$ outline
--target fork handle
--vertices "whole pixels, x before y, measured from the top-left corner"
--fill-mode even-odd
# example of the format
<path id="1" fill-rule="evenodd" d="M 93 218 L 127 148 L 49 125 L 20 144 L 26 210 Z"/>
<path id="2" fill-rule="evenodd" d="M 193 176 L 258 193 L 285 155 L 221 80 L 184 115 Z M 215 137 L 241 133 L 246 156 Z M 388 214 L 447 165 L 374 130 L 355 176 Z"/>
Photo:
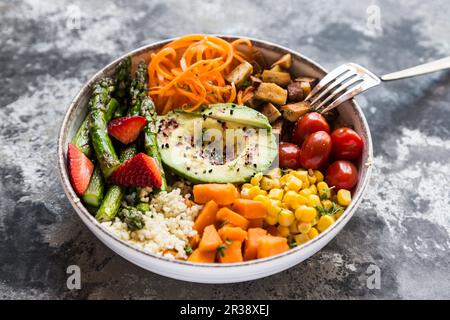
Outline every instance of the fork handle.
<path id="1" fill-rule="evenodd" d="M 406 78 L 425 74 L 450 68 L 450 56 L 445 58 L 444 58 L 423 64 L 413 67 L 399 71 L 391 73 L 381 76 L 381 80 L 388 81 Z"/>

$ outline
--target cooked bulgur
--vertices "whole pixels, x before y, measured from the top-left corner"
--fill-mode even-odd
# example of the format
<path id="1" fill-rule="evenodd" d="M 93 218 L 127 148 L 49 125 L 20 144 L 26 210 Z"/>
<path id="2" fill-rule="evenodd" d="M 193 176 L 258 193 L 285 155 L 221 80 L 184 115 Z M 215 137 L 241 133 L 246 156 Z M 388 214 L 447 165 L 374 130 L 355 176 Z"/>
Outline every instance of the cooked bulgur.
<path id="1" fill-rule="evenodd" d="M 185 249 L 189 242 L 189 238 L 195 235 L 196 231 L 192 229 L 195 218 L 203 206 L 194 204 L 188 207 L 187 201 L 190 196 L 190 193 L 183 196 L 180 189 L 176 188 L 169 192 L 161 192 L 151 197 L 149 204 L 149 210 L 143 214 L 145 225 L 141 230 L 133 231 L 129 230 L 126 224 L 116 217 L 114 221 L 101 224 L 120 238 L 145 251 L 152 253 L 166 256 L 170 258 L 177 258 L 186 259 L 187 255 Z M 142 189 L 139 194 L 140 198 L 146 198 L 149 190 Z M 175 257 L 167 250 L 172 250 L 177 252 Z"/>

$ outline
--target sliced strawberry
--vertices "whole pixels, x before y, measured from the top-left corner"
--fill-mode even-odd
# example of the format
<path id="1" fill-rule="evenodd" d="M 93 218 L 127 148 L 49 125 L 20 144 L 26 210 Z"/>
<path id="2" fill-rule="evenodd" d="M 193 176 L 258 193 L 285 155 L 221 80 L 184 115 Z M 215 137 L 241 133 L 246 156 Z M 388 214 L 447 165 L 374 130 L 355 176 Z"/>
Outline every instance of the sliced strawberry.
<path id="1" fill-rule="evenodd" d="M 162 183 L 162 177 L 158 165 L 154 159 L 144 153 L 139 153 L 131 159 L 127 161 L 115 170 L 109 178 L 109 183 L 127 187 L 153 187 L 160 188 Z"/>
<path id="2" fill-rule="evenodd" d="M 72 186 L 74 190 L 79 196 L 83 195 L 87 188 L 89 184 L 94 168 L 94 166 L 90 159 L 85 155 L 73 144 L 69 144 L 68 149 L 68 159 L 69 173 Z"/>
<path id="3" fill-rule="evenodd" d="M 147 123 L 146 117 L 139 116 L 128 116 L 126 117 L 118 118 L 111 121 L 108 125 L 108 133 L 113 137 L 124 144 L 128 144 L 136 140 L 140 133 L 143 129 Z"/>

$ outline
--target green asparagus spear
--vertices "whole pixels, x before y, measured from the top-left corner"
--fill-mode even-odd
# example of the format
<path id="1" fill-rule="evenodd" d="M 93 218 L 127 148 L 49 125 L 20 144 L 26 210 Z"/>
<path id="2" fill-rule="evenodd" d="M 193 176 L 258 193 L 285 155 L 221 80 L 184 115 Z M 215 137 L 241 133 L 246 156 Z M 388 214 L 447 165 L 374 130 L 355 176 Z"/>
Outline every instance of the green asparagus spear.
<path id="1" fill-rule="evenodd" d="M 115 112 L 113 116 L 115 118 L 122 117 L 126 115 L 128 108 L 128 96 L 130 88 L 131 59 L 129 55 L 119 63 L 115 77 L 116 79 L 116 89 L 114 93 L 114 97 L 119 101 L 119 105 Z"/>
<path id="2" fill-rule="evenodd" d="M 89 159 L 92 155 L 92 148 L 89 133 L 89 115 L 87 115 L 72 140 L 72 144 L 76 145 L 80 151 L 84 153 Z M 113 98 L 110 101 L 107 106 L 106 113 L 106 120 L 108 123 L 111 119 L 113 114 L 117 108 L 118 104 L 117 100 Z"/>
<path id="3" fill-rule="evenodd" d="M 103 199 L 104 193 L 104 179 L 99 165 L 97 164 L 92 175 L 88 186 L 82 198 L 84 203 L 97 208 L 100 206 Z"/>
<path id="4" fill-rule="evenodd" d="M 88 157 L 90 158 L 92 154 L 92 150 L 90 141 L 89 132 L 89 118 L 90 117 L 86 116 L 74 137 L 73 138 L 71 142 L 73 144 L 84 154 Z"/>
<path id="5" fill-rule="evenodd" d="M 141 212 L 135 208 L 131 207 L 127 208 L 125 208 L 121 210 L 118 214 L 118 216 L 121 220 L 122 221 L 126 223 L 129 230 L 134 231 L 142 229 L 144 227 L 145 223 Z"/>
<path id="6" fill-rule="evenodd" d="M 117 213 L 120 207 L 121 202 L 124 194 L 124 188 L 116 185 L 111 185 L 108 189 L 106 193 L 103 201 L 100 207 L 97 212 L 96 217 L 97 221 L 109 221 L 113 220 Z M 132 158 L 136 153 L 136 146 L 132 145 L 124 149 L 121 153 L 121 162 L 124 162 Z"/>
<path id="7" fill-rule="evenodd" d="M 146 153 L 150 156 L 154 158 L 159 167 L 162 178 L 162 184 L 160 190 L 161 191 L 167 190 L 167 184 L 163 167 L 157 143 L 156 134 L 156 128 L 155 123 L 156 113 L 154 103 L 150 97 L 146 96 L 141 102 L 141 106 L 140 115 L 146 118 L 148 123 L 144 129 L 144 146 Z"/>
<path id="8" fill-rule="evenodd" d="M 141 61 L 138 65 L 135 78 L 131 83 L 130 90 L 130 108 L 128 113 L 132 116 L 139 115 L 141 107 L 141 103 L 143 99 L 147 94 L 147 66 L 145 62 Z"/>
<path id="9" fill-rule="evenodd" d="M 94 150 L 102 172 L 105 178 L 108 178 L 111 174 L 120 164 L 120 162 L 115 151 L 111 140 L 107 131 L 107 115 L 108 106 L 111 101 L 111 97 L 110 95 L 114 88 L 110 79 L 105 79 L 98 82 L 94 87 L 94 92 L 90 102 L 91 106 L 89 128 L 90 126 L 90 134 Z"/>

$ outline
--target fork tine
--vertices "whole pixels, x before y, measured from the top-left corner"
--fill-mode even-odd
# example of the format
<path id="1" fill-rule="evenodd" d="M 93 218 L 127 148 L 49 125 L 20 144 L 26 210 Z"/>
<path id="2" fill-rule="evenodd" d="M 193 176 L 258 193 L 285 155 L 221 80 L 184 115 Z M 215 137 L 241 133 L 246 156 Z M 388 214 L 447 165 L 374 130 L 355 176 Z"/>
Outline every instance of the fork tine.
<path id="1" fill-rule="evenodd" d="M 333 92 L 332 90 L 339 86 L 343 84 L 354 77 L 358 75 L 354 73 L 352 73 L 348 74 L 348 72 L 344 72 L 346 73 L 341 74 L 341 76 L 337 78 L 329 85 L 318 95 L 310 102 L 311 106 L 312 106 L 317 102 L 321 100 L 325 95 L 331 92 Z M 319 107 L 315 108 L 319 110 Z M 346 76 L 344 78 L 343 74 L 344 75 Z"/>
<path id="2" fill-rule="evenodd" d="M 336 68 L 329 73 L 323 78 L 320 81 L 309 94 L 305 99 L 307 101 L 316 94 L 325 86 L 338 77 L 349 71 L 350 71 L 350 69 L 348 65 L 344 64 Z"/>
<path id="3" fill-rule="evenodd" d="M 352 79 L 344 84 L 342 86 L 331 92 L 329 96 L 324 100 L 316 107 L 314 109 L 317 111 L 329 102 L 340 93 L 344 91 L 348 88 L 357 83 L 360 82 L 364 81 L 364 80 L 361 76 L 357 76 Z"/>
<path id="4" fill-rule="evenodd" d="M 368 88 L 364 85 L 364 81 L 358 85 L 354 87 L 350 90 L 346 92 L 341 95 L 336 99 L 328 106 L 323 110 L 319 113 L 325 113 L 333 109 L 338 106 L 342 103 L 352 98 L 362 92 L 366 90 Z"/>

